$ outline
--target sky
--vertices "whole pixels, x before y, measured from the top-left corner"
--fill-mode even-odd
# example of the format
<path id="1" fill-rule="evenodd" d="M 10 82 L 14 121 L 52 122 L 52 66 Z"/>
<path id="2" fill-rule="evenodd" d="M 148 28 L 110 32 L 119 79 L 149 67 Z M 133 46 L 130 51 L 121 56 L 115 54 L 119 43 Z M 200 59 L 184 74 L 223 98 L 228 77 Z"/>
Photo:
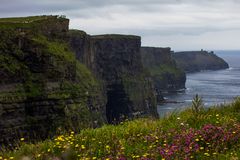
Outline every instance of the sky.
<path id="1" fill-rule="evenodd" d="M 142 46 L 169 47 L 176 51 L 205 49 L 206 50 L 240 50 L 240 0 L 0 0 L 0 17 L 13 17 L 39 15 L 66 15 L 70 20 L 70 28 L 75 29 L 83 30 L 92 35 L 101 34 L 109 34 L 114 33 L 140 35 L 142 38 Z"/>

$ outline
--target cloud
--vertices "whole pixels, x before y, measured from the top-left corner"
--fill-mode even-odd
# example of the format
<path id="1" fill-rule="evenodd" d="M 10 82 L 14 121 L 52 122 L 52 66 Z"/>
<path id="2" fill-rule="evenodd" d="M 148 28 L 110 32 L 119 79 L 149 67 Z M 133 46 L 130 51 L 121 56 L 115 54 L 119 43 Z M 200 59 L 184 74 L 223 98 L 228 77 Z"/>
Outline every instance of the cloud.
<path id="1" fill-rule="evenodd" d="M 91 34 L 117 33 L 128 34 L 134 34 L 141 35 L 143 44 L 147 45 L 153 44 L 159 46 L 163 44 L 170 46 L 175 46 L 179 49 L 189 48 L 187 42 L 188 40 L 191 45 L 193 40 L 199 42 L 191 46 L 194 48 L 200 47 L 205 48 L 199 44 L 202 38 L 202 43 L 209 47 L 211 47 L 208 44 L 216 43 L 211 46 L 217 46 L 218 43 L 223 45 L 221 47 L 229 48 L 229 46 L 239 49 L 240 41 L 234 37 L 240 37 L 239 29 L 240 30 L 240 0 L 153 0 L 61 0 L 42 0 L 38 1 L 26 0 L 1 0 L 0 13 L 1 17 L 21 16 L 45 14 L 64 14 L 71 19 L 70 26 L 72 28 L 81 29 Z M 220 40 L 216 38 L 227 36 L 227 33 L 233 36 L 233 40 L 221 38 Z M 185 41 L 178 41 L 179 37 Z M 213 37 L 205 38 L 207 36 L 215 36 Z"/>

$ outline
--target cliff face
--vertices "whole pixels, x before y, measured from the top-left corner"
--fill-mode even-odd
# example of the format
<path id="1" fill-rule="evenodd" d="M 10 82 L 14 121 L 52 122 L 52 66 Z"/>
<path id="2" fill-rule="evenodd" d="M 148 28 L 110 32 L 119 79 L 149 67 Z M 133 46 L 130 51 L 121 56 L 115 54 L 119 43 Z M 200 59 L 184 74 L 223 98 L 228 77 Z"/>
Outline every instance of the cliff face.
<path id="1" fill-rule="evenodd" d="M 129 117 L 133 117 L 138 114 L 142 115 L 157 115 L 155 100 L 155 96 L 152 88 L 152 84 L 150 80 L 144 72 L 142 67 L 140 51 L 141 41 L 140 37 L 136 36 L 112 35 L 103 35 L 101 36 L 96 36 L 92 37 L 92 45 L 91 49 L 92 55 L 94 55 L 92 59 L 94 63 L 93 68 L 94 73 L 99 77 L 104 80 L 106 87 L 107 94 L 108 100 L 106 107 L 107 117 L 109 121 L 110 121 L 116 118 L 118 120 L 122 114 L 123 115 Z"/>
<path id="2" fill-rule="evenodd" d="M 198 72 L 204 70 L 216 70 L 229 68 L 228 64 L 221 58 L 216 55 L 212 52 L 202 51 L 190 51 L 186 52 L 177 52 L 173 54 L 173 57 L 176 61 L 178 66 L 187 72 Z"/>
<path id="3" fill-rule="evenodd" d="M 132 118 L 137 116 L 148 115 L 157 117 L 156 101 L 155 94 L 151 80 L 148 75 L 144 72 L 141 62 L 140 47 L 140 37 L 134 36 L 117 35 L 89 36 L 85 32 L 73 30 L 69 32 L 68 27 L 69 20 L 63 17 L 53 16 L 39 16 L 35 17 L 0 19 L 0 130 L 0 144 L 11 144 L 12 141 L 21 137 L 38 138 L 45 138 L 54 134 L 58 128 L 77 130 L 89 127 L 95 127 L 99 126 L 107 121 L 111 123 L 119 120 L 123 117 Z"/>
<path id="4" fill-rule="evenodd" d="M 140 49 L 141 43 L 140 37 L 136 36 L 120 35 L 113 35 L 89 36 L 79 31 L 78 34 L 71 35 L 70 41 L 71 45 L 77 54 L 76 55 L 78 59 L 91 69 L 95 76 L 103 82 L 104 92 L 107 98 L 106 113 L 109 122 L 118 121 L 123 117 L 131 118 L 139 115 L 148 115 L 157 116 L 156 104 L 155 100 L 156 100 L 154 92 L 152 85 L 151 80 L 146 73 L 144 73 L 143 67 L 141 61 Z M 75 43 L 84 45 L 86 49 L 81 49 L 76 47 Z"/>
<path id="5" fill-rule="evenodd" d="M 45 138 L 56 132 L 58 127 L 75 130 L 88 127 L 95 127 L 101 125 L 105 120 L 105 105 L 103 96 L 101 92 L 99 83 L 88 69 L 75 59 L 75 54 L 69 48 L 68 44 L 63 40 L 66 34 L 68 27 L 68 21 L 61 18 L 50 16 L 48 20 L 45 16 L 42 23 L 48 22 L 48 25 L 54 24 L 52 27 L 39 26 L 40 29 L 36 31 L 35 24 L 42 24 L 38 17 L 36 21 L 32 20 L 22 24 L 14 19 L 9 23 L 7 28 L 4 20 L 0 19 L 0 111 L 0 143 L 11 144 L 12 139 L 17 139 L 22 136 L 26 137 Z M 54 28 L 56 24 L 58 29 Z M 33 30 L 30 29 L 33 25 Z"/>
<path id="6" fill-rule="evenodd" d="M 162 91 L 174 91 L 185 88 L 185 86 L 186 76 L 184 72 L 176 66 L 176 62 L 174 60 L 171 55 L 171 49 L 169 48 L 162 48 L 146 47 L 142 47 L 141 49 L 142 61 L 144 66 L 150 73 L 153 79 L 155 87 L 158 92 L 160 96 Z"/>

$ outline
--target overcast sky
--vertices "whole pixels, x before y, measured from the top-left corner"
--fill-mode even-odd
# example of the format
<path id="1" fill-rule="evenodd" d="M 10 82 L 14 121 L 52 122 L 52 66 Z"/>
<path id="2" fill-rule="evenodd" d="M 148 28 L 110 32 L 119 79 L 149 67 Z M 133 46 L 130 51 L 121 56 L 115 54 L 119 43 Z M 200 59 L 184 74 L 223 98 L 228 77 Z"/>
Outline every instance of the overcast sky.
<path id="1" fill-rule="evenodd" d="M 120 33 L 121 34 L 134 34 L 142 36 L 142 45 L 147 46 L 166 47 L 170 47 L 174 50 L 198 50 L 203 49 L 212 50 L 231 49 L 233 50 L 240 49 L 240 0 L 0 0 L 0 17 L 22 16 L 50 14 L 66 15 L 70 20 L 70 28 L 83 30 L 90 34 Z"/>

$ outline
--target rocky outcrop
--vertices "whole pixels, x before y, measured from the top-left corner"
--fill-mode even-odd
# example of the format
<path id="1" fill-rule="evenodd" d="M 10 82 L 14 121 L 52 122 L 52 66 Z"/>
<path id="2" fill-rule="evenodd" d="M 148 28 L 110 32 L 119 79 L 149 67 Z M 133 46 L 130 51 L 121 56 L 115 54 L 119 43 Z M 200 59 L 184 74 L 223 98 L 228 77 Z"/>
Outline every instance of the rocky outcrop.
<path id="1" fill-rule="evenodd" d="M 75 59 L 75 55 L 70 49 L 68 45 L 64 40 L 67 34 L 65 23 L 62 27 L 63 18 L 54 17 L 53 28 L 57 23 L 59 29 L 40 27 L 40 30 L 36 32 L 35 24 L 42 24 L 38 16 L 36 22 L 32 19 L 36 17 L 30 17 L 32 21 L 25 24 L 25 21 L 17 27 L 17 23 L 13 22 L 13 24 L 9 23 L 7 28 L 5 22 L 2 26 L 0 19 L 0 112 L 0 143 L 9 144 L 13 141 L 21 137 L 40 138 L 45 138 L 56 132 L 58 128 L 76 130 L 88 127 L 95 127 L 101 125 L 106 121 L 105 114 L 105 102 L 101 90 L 101 85 L 89 70 L 83 65 Z M 50 26 L 52 17 L 47 20 L 43 17 L 43 24 L 47 21 Z M 33 31 L 30 29 L 33 25 Z M 26 25 L 27 27 L 21 28 Z"/>
<path id="2" fill-rule="evenodd" d="M 176 61 L 178 66 L 188 73 L 193 72 L 198 72 L 204 70 L 216 70 L 229 68 L 229 65 L 221 58 L 217 56 L 214 52 L 209 52 L 205 51 L 201 50 L 203 51 L 191 51 L 181 52 L 177 52 L 173 54 L 173 57 Z"/>
<path id="3" fill-rule="evenodd" d="M 184 72 L 176 66 L 176 62 L 175 61 L 172 57 L 170 48 L 164 48 L 146 47 L 142 47 L 141 50 L 142 60 L 144 67 L 150 72 L 152 79 L 153 77 L 154 85 L 155 86 L 161 101 L 161 92 L 166 91 L 177 91 L 177 90 L 185 88 L 185 86 L 186 76 Z"/>

